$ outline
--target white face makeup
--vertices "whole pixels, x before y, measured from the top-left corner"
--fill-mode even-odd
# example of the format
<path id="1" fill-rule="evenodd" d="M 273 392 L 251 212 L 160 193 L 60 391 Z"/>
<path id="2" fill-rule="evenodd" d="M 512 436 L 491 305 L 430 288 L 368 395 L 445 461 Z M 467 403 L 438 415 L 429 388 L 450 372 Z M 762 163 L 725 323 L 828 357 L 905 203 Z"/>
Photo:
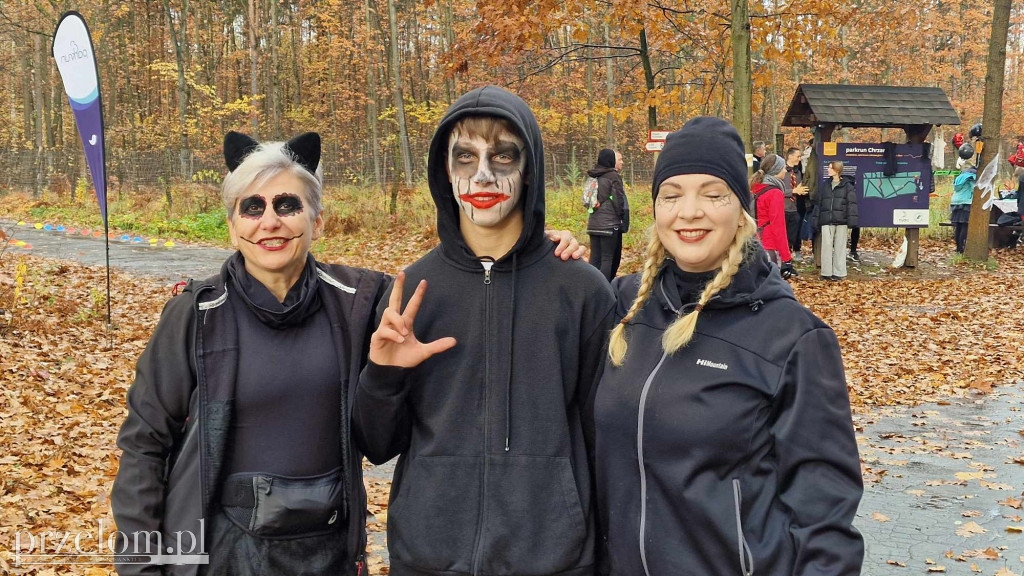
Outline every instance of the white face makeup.
<path id="1" fill-rule="evenodd" d="M 524 174 L 526 162 L 524 144 L 521 138 L 505 129 L 475 131 L 496 135 L 492 138 L 463 132 L 456 128 L 449 137 L 448 158 L 448 173 L 455 199 L 468 219 L 477 226 L 490 227 L 501 223 L 518 205 L 524 186 Z M 477 126 L 491 120 L 483 119 Z"/>

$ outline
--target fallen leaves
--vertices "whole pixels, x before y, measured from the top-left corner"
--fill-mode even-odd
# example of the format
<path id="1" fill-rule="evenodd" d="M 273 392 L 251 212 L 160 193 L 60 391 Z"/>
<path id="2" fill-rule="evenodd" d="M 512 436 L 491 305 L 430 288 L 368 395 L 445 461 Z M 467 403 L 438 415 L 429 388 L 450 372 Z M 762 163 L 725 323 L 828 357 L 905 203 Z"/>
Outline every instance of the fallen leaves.
<path id="1" fill-rule="evenodd" d="M 1013 497 L 1009 497 L 1004 500 L 998 502 L 999 505 L 1007 506 L 1016 509 L 1022 509 L 1022 500 L 1018 498 Z"/>
<path id="2" fill-rule="evenodd" d="M 963 537 L 969 537 L 988 532 L 988 530 L 979 525 L 975 522 L 971 521 L 964 524 L 956 530 L 956 534 Z"/>
<path id="3" fill-rule="evenodd" d="M 875 521 L 884 523 L 885 522 L 889 522 L 890 518 L 878 512 L 874 512 L 871 517 Z"/>

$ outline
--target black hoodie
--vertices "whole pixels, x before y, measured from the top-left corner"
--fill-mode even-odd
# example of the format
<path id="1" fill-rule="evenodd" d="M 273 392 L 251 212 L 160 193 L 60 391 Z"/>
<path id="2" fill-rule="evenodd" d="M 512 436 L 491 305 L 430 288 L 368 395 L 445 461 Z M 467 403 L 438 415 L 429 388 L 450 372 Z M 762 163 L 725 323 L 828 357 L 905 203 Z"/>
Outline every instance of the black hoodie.
<path id="1" fill-rule="evenodd" d="M 405 271 L 410 288 L 425 278 L 430 283 L 415 322 L 415 334 L 422 342 L 453 335 L 457 347 L 408 370 L 370 364 L 360 377 L 353 415 L 354 437 L 371 461 L 379 464 L 401 453 L 391 491 L 388 519 L 388 544 L 393 575 L 534 574 L 585 575 L 593 573 L 595 532 L 592 482 L 587 456 L 593 429 L 584 409 L 603 359 L 603 347 L 614 313 L 614 296 L 598 270 L 583 261 L 560 262 L 544 235 L 543 152 L 539 128 L 531 111 L 519 97 L 490 85 L 465 94 L 449 110 L 434 135 L 429 152 L 429 184 L 437 209 L 441 244 Z M 460 232 L 459 215 L 446 170 L 447 139 L 455 121 L 468 116 L 488 115 L 507 119 L 517 128 L 525 144 L 527 186 L 523 194 L 524 228 L 514 248 L 495 262 L 489 273 L 466 245 Z M 378 321 L 387 303 L 387 295 L 378 309 Z"/>
<path id="2" fill-rule="evenodd" d="M 598 389 L 595 411 L 598 502 L 609 553 L 610 573 L 616 576 L 711 575 L 859 575 L 864 550 L 861 536 L 852 526 L 863 488 L 839 344 L 831 329 L 795 300 L 790 288 L 758 247 L 737 273 L 729 287 L 709 302 L 698 318 L 694 340 L 671 356 L 664 354 L 660 340 L 667 326 L 694 304 L 681 305 L 672 277 L 662 271 L 646 304 L 627 326 L 629 348 L 621 368 L 607 364 Z M 638 293 L 639 274 L 615 279 L 621 317 Z"/>

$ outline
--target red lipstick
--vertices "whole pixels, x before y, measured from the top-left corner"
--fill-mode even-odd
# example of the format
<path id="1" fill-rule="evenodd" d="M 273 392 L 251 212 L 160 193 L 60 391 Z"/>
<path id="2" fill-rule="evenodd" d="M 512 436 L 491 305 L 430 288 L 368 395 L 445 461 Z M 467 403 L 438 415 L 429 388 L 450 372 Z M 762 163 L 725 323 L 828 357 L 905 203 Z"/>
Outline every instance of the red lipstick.
<path id="1" fill-rule="evenodd" d="M 492 192 L 480 192 L 472 194 L 465 194 L 458 196 L 462 201 L 470 203 L 474 208 L 481 209 L 487 209 L 511 198 L 510 196 L 502 193 Z"/>

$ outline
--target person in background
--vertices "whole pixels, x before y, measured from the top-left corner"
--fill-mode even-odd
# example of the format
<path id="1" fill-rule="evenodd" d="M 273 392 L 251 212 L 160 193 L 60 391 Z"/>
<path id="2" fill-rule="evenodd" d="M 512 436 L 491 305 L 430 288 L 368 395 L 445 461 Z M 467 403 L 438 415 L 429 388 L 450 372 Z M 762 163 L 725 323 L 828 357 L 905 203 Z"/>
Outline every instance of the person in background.
<path id="1" fill-rule="evenodd" d="M 954 181 L 954 189 L 950 204 L 951 215 L 950 220 L 953 225 L 955 246 L 956 253 L 962 254 L 965 249 L 971 208 L 977 176 L 977 170 L 968 160 Z"/>
<path id="2" fill-rule="evenodd" d="M 753 172 L 757 172 L 760 168 L 761 163 L 766 154 L 766 146 L 764 141 L 757 141 L 753 143 L 754 148 L 753 157 Z"/>
<path id="3" fill-rule="evenodd" d="M 733 127 L 719 118 L 697 117 L 669 137 L 655 168 L 652 190 L 655 223 L 642 273 L 614 279 L 619 321 L 609 337 L 608 354 L 594 404 L 598 505 L 609 573 L 618 576 L 729 575 L 860 575 L 865 543 L 853 523 L 863 490 L 859 460 L 840 348 L 835 333 L 799 302 L 756 242 L 742 141 Z"/>
<path id="4" fill-rule="evenodd" d="M 610 149 L 604 149 L 599 152 L 597 162 L 588 172 L 588 176 L 598 180 L 598 205 L 594 207 L 588 219 L 587 230 L 591 243 L 590 263 L 600 270 L 609 281 L 615 277 L 621 260 L 622 239 L 629 227 L 629 206 L 620 172 L 622 164 L 621 154 Z"/>
<path id="5" fill-rule="evenodd" d="M 854 226 L 850 228 L 850 239 L 848 259 L 856 263 L 860 263 L 860 258 L 857 250 L 860 236 L 860 226 Z"/>
<path id="6" fill-rule="evenodd" d="M 852 176 L 843 175 L 843 161 L 831 161 L 828 166 L 829 181 L 821 185 L 813 201 L 817 205 L 818 213 L 817 223 L 821 230 L 821 274 L 823 280 L 840 281 L 847 276 L 845 251 L 848 226 L 858 226 L 857 200 Z"/>
<path id="7" fill-rule="evenodd" d="M 783 190 L 786 201 L 786 225 L 790 249 L 795 259 L 800 260 L 801 243 L 800 232 L 803 220 L 807 210 L 807 203 L 808 189 L 803 183 L 803 172 L 801 164 L 803 153 L 797 147 L 792 147 L 787 150 L 785 163 L 786 175 L 782 181 L 787 185 Z"/>
<path id="8" fill-rule="evenodd" d="M 780 267 L 783 278 L 787 279 L 798 274 L 793 266 L 786 228 L 784 208 L 784 198 L 778 174 L 783 174 L 785 160 L 774 154 L 767 154 L 760 164 L 761 168 L 751 176 L 750 181 L 753 207 L 757 223 L 757 234 L 770 260 Z"/>

